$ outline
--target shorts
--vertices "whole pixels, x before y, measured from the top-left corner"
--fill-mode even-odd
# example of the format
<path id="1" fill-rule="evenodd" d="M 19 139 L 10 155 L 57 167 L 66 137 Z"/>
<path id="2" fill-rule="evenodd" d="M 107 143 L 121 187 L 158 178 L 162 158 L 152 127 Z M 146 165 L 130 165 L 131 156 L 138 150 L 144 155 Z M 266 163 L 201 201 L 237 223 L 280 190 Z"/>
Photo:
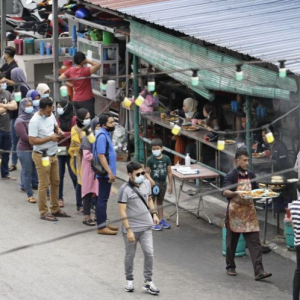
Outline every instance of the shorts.
<path id="1" fill-rule="evenodd" d="M 164 199 L 166 192 L 167 187 L 167 183 L 165 182 L 156 182 L 156 185 L 159 186 L 160 191 L 158 195 L 154 196 L 154 199 L 160 201 L 161 203 Z"/>

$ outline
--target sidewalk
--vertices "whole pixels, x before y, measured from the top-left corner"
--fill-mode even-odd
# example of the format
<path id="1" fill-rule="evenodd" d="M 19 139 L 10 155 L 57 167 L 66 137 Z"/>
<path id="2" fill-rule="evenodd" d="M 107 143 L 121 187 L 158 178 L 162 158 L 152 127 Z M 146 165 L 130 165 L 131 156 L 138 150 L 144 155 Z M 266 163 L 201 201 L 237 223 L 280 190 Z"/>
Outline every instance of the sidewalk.
<path id="1" fill-rule="evenodd" d="M 203 196 L 205 211 L 211 220 L 212 224 L 221 227 L 223 226 L 227 205 L 227 200 L 221 194 L 221 192 L 207 184 L 204 184 L 203 193 L 211 193 L 211 194 Z M 272 211 L 268 211 L 268 220 L 266 242 L 274 252 L 286 258 L 296 262 L 295 252 L 287 250 L 284 235 L 283 237 L 284 231 L 283 223 L 284 213 L 280 213 L 280 235 L 277 234 L 276 222 L 276 218 L 273 218 Z M 179 213 L 179 227 L 180 225 L 180 214 L 185 213 L 191 213 L 196 219 L 196 215 L 199 199 L 199 194 L 190 197 L 187 193 L 181 193 L 180 200 L 180 208 L 184 211 Z M 127 162 L 117 162 L 117 177 L 122 180 L 127 181 L 128 177 L 126 168 Z M 260 234 L 262 241 L 263 235 L 265 211 L 261 211 L 257 211 L 260 224 L 261 233 Z M 174 213 L 175 211 L 175 194 L 174 191 L 171 195 L 167 193 L 165 197 L 165 201 L 174 204 Z M 183 189 L 184 191 L 191 190 L 195 190 L 195 185 L 186 181 Z M 176 190 L 179 191 L 181 181 L 176 181 Z M 169 219 L 175 223 L 176 221 L 176 213 Z M 207 221 L 207 219 L 200 210 L 200 217 Z"/>

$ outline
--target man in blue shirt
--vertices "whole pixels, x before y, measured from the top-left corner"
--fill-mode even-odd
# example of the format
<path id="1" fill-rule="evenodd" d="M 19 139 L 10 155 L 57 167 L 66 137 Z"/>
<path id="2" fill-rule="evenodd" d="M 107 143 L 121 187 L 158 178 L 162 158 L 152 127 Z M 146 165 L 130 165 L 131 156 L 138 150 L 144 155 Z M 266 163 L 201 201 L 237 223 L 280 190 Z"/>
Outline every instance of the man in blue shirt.
<path id="1" fill-rule="evenodd" d="M 109 198 L 112 184 L 115 180 L 116 172 L 116 155 L 113 144 L 111 139 L 110 132 L 113 132 L 115 129 L 115 123 L 114 118 L 110 113 L 105 113 L 99 116 L 99 121 L 100 129 L 97 134 L 96 139 L 95 151 L 95 155 L 98 155 L 99 160 L 104 169 L 107 171 L 107 175 L 103 176 L 97 175 L 99 183 L 99 190 L 97 204 L 97 216 L 98 234 L 112 235 L 116 235 L 119 228 L 111 225 L 106 226 L 107 214 L 107 202 Z"/>

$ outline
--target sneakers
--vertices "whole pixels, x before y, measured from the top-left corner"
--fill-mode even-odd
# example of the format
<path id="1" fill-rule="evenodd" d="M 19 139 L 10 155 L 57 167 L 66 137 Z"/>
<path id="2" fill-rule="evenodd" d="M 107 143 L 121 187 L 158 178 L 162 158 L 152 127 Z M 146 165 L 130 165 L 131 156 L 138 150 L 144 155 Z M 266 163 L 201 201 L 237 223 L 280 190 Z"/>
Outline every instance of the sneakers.
<path id="1" fill-rule="evenodd" d="M 161 224 L 163 228 L 166 229 L 170 229 L 171 227 L 171 225 L 166 222 L 166 221 L 162 219 L 160 222 L 160 226 Z"/>
<path id="2" fill-rule="evenodd" d="M 163 228 L 164 227 L 160 224 L 158 225 L 154 225 L 152 226 L 152 230 L 157 231 L 161 231 Z"/>
<path id="3" fill-rule="evenodd" d="M 153 295 L 155 295 L 159 294 L 160 291 L 157 289 L 153 282 L 154 281 L 145 281 L 143 285 L 143 289 L 149 293 Z"/>
<path id="4" fill-rule="evenodd" d="M 134 291 L 134 287 L 133 280 L 132 281 L 130 280 L 126 280 L 125 291 L 128 292 L 132 292 Z"/>

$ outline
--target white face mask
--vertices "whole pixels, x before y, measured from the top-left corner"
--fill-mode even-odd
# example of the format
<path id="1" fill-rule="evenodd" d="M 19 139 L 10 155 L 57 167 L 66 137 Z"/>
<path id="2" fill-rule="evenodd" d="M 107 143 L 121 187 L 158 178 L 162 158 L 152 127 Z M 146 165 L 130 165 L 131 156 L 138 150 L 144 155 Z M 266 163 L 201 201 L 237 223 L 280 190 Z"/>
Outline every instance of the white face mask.
<path id="1" fill-rule="evenodd" d="M 63 115 L 64 113 L 64 109 L 62 108 L 57 108 L 57 111 L 58 115 Z"/>
<path id="2" fill-rule="evenodd" d="M 1 90 L 6 90 L 7 88 L 7 84 L 6 83 L 2 83 L 0 86 Z"/>
<path id="3" fill-rule="evenodd" d="M 155 157 L 157 157 L 161 155 L 162 151 L 160 150 L 153 150 L 152 152 Z"/>
<path id="4" fill-rule="evenodd" d="M 135 177 L 134 181 L 136 184 L 140 184 L 144 182 L 145 177 L 143 175 L 139 175 L 141 176 Z"/>
<path id="5" fill-rule="evenodd" d="M 83 119 L 83 123 L 82 121 L 83 125 L 88 126 L 86 125 L 90 125 L 91 121 L 91 119 L 85 119 L 84 121 Z"/>
<path id="6" fill-rule="evenodd" d="M 185 114 L 186 118 L 192 118 L 193 117 L 193 113 L 192 112 L 188 112 L 186 113 Z"/>

